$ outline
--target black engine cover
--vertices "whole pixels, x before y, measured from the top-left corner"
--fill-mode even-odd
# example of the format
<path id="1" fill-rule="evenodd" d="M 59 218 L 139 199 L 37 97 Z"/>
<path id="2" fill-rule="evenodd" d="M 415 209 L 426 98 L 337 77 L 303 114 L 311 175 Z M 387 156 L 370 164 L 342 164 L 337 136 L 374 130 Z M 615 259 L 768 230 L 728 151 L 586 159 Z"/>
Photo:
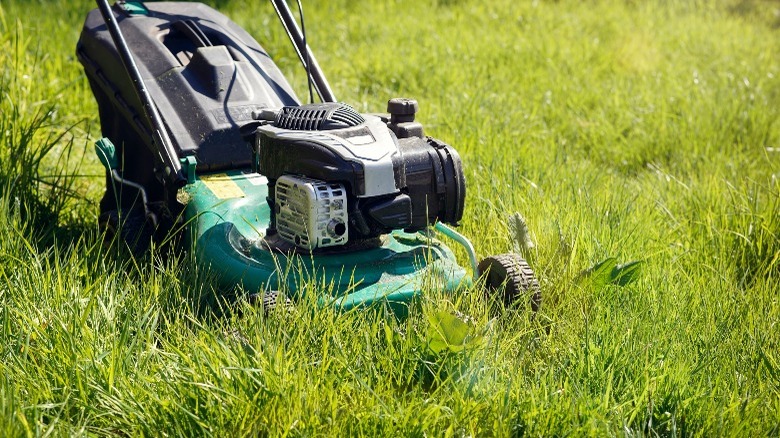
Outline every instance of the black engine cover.
<path id="1" fill-rule="evenodd" d="M 285 108 L 278 112 L 272 122 L 273 128 L 259 127 L 255 132 L 255 147 L 259 171 L 269 179 L 270 194 L 276 179 L 284 175 L 293 175 L 344 185 L 348 193 L 349 227 L 350 237 L 371 238 L 399 229 L 418 231 L 438 221 L 455 224 L 462 218 L 465 199 L 465 180 L 459 155 L 453 148 L 435 139 L 415 136 L 398 139 L 386 125 L 375 117 L 366 119 L 346 105 L 331 103 Z M 364 158 L 369 155 L 363 148 L 379 149 L 379 156 L 391 156 L 379 171 L 375 160 Z M 386 180 L 376 182 L 376 173 L 382 174 Z M 383 186 L 381 190 L 376 190 L 377 185 Z M 274 199 L 268 198 L 273 207 Z"/>

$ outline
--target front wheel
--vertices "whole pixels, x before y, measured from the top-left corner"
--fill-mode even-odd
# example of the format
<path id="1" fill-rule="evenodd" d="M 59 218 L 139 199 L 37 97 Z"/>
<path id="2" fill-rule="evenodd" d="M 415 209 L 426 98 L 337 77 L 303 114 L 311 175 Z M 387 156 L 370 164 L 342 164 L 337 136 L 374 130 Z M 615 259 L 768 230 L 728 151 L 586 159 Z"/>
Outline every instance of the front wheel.
<path id="1" fill-rule="evenodd" d="M 518 254 L 511 253 L 486 257 L 478 264 L 478 274 L 485 277 L 486 294 L 490 297 L 499 294 L 498 298 L 508 307 L 529 299 L 532 311 L 537 312 L 541 303 L 541 290 L 533 271 L 525 259 Z"/>

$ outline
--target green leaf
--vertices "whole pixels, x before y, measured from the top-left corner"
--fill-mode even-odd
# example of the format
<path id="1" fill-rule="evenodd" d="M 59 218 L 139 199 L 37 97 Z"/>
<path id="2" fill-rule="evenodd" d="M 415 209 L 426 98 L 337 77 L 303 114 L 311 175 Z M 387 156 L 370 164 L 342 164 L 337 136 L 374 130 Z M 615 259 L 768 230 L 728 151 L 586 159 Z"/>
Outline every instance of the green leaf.
<path id="1" fill-rule="evenodd" d="M 641 272 L 642 261 L 633 261 L 618 265 L 615 257 L 610 257 L 583 271 L 580 275 L 580 286 L 589 285 L 595 288 L 600 288 L 610 284 L 621 286 L 625 286 L 637 280 Z"/>
<path id="2" fill-rule="evenodd" d="M 625 286 L 637 280 L 641 272 L 642 261 L 632 261 L 627 263 L 615 266 L 612 270 L 611 275 L 610 283 L 620 286 Z"/>
<path id="3" fill-rule="evenodd" d="M 439 354 L 447 350 L 454 352 L 458 352 L 471 345 L 475 339 L 473 339 L 467 342 L 467 338 L 471 329 L 468 324 L 449 312 L 442 310 L 428 316 L 429 327 L 428 340 L 428 348 L 435 354 Z"/>
<path id="4" fill-rule="evenodd" d="M 617 260 L 613 257 L 609 257 L 584 271 L 580 276 L 581 280 L 580 285 L 590 284 L 593 288 L 600 288 L 609 284 L 612 280 L 612 273 L 617 265 Z"/>

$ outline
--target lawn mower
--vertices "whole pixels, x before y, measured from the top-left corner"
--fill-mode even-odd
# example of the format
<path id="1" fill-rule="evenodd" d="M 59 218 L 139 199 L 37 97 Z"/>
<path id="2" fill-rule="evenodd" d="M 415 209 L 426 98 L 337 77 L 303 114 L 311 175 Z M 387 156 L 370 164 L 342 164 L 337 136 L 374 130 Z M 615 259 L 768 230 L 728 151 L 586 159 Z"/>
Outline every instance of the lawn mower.
<path id="1" fill-rule="evenodd" d="M 460 157 L 454 148 L 424 134 L 423 126 L 415 119 L 419 104 L 413 99 L 391 98 L 385 114 L 361 114 L 348 105 L 337 101 L 285 0 L 273 0 L 273 5 L 307 73 L 311 102 L 315 91 L 321 102 L 303 104 L 265 50 L 244 30 L 217 11 L 203 4 L 186 2 L 143 2 L 97 0 L 98 8 L 88 14 L 76 50 L 98 104 L 102 137 L 96 144 L 96 154 L 106 169 L 106 191 L 100 203 L 99 222 L 108 239 L 122 241 L 136 256 L 173 233 L 181 233 L 185 248 L 193 252 L 198 263 L 215 274 L 220 287 L 247 291 L 249 298 L 269 308 L 315 290 L 318 303 L 346 310 L 379 302 L 402 308 L 431 287 L 453 293 L 468 289 L 479 276 L 507 304 L 520 300 L 536 310 L 540 302 L 539 285 L 527 263 L 516 253 L 484 258 L 479 264 L 470 241 L 445 224 L 457 225 L 464 213 L 465 180 Z M 464 247 L 472 266 L 467 270 L 458 264 L 452 251 L 436 236 L 443 236 Z"/>

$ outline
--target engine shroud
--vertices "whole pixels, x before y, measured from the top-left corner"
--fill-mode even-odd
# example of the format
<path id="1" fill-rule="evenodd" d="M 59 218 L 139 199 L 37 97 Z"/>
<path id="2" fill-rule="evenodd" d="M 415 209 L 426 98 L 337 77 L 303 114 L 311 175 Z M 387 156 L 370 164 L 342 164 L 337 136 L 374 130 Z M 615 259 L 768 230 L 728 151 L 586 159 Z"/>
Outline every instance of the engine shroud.
<path id="1" fill-rule="evenodd" d="M 276 194 L 268 199 L 272 214 L 269 234 L 277 233 L 279 222 L 277 214 L 282 210 L 275 205 L 280 201 L 274 189 L 281 177 L 294 176 L 327 184 L 340 184 L 346 190 L 347 212 L 347 233 L 350 240 L 372 239 L 395 230 L 419 231 L 438 221 L 455 224 L 462 218 L 465 198 L 465 180 L 459 155 L 450 145 L 420 134 L 400 138 L 388 127 L 389 121 L 373 115 L 361 115 L 347 105 L 335 103 L 325 103 L 283 108 L 276 113 L 266 113 L 267 121 L 254 131 L 254 149 L 258 171 L 269 179 L 269 192 Z M 311 246 L 312 238 L 307 245 L 294 242 L 299 246 L 313 249 L 322 245 Z M 317 222 L 309 217 L 308 222 Z"/>

